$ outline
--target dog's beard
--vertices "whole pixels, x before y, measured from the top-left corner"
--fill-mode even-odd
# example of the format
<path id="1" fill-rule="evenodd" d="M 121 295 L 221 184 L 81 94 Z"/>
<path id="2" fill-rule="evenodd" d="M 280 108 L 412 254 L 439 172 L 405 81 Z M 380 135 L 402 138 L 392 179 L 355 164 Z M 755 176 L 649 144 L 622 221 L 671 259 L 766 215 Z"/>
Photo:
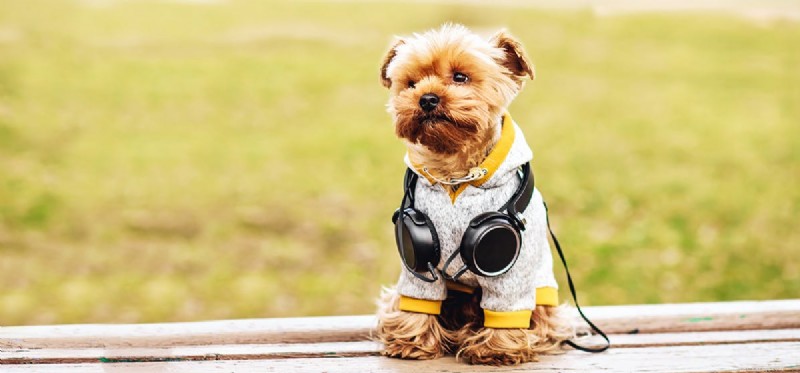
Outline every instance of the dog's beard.
<path id="1" fill-rule="evenodd" d="M 487 111 L 479 105 L 465 105 L 457 110 L 437 109 L 429 113 L 425 113 L 418 110 L 413 110 L 408 113 L 396 113 L 396 129 L 397 135 L 413 144 L 419 144 L 438 154 L 449 155 L 457 153 L 461 151 L 470 144 L 478 141 L 481 129 L 486 128 L 490 119 Z"/>
<path id="2" fill-rule="evenodd" d="M 452 154 L 457 153 L 467 144 L 474 139 L 478 131 L 478 124 L 473 121 L 457 121 L 448 115 L 436 114 L 431 115 L 424 115 L 414 116 L 406 119 L 398 117 L 397 128 L 398 135 L 412 143 L 416 143 L 424 146 L 433 152 L 441 154 Z"/>

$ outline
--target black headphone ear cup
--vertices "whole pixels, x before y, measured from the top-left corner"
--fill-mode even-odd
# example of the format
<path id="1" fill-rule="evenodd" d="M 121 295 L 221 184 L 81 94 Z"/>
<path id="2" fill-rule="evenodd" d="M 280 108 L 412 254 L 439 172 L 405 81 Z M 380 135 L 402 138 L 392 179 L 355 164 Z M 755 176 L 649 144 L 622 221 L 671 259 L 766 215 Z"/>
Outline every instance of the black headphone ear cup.
<path id="1" fill-rule="evenodd" d="M 438 237 L 433 224 L 425 214 L 413 208 L 406 208 L 399 214 L 395 222 L 395 237 L 399 253 L 403 261 L 407 268 L 416 272 L 425 272 L 429 270 L 428 262 L 434 267 L 439 264 L 440 256 L 440 247 Z"/>
<path id="2" fill-rule="evenodd" d="M 498 276 L 508 271 L 514 264 L 518 258 L 521 246 L 521 233 L 509 216 L 500 212 L 490 211 L 481 214 L 473 218 L 463 235 L 460 250 L 461 257 L 467 267 L 474 273 L 486 277 Z"/>

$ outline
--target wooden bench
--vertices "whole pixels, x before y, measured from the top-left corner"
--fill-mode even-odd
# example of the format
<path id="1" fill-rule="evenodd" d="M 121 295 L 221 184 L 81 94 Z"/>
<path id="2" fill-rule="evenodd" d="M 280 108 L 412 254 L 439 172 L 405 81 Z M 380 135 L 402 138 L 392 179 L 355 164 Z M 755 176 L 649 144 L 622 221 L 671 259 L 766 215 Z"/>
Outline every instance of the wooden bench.
<path id="1" fill-rule="evenodd" d="M 471 366 L 458 362 L 452 357 L 425 362 L 391 359 L 379 356 L 380 346 L 367 338 L 376 320 L 371 316 L 350 316 L 239 320 L 177 323 L 116 325 L 75 325 L 0 327 L 0 372 L 144 372 L 198 372 L 202 371 L 239 372 L 456 372 L 549 371 L 691 371 L 800 371 L 800 299 L 768 301 L 585 307 L 585 313 L 610 335 L 614 347 L 604 353 L 594 354 L 571 350 L 562 355 L 542 356 L 540 362 L 511 367 Z"/>

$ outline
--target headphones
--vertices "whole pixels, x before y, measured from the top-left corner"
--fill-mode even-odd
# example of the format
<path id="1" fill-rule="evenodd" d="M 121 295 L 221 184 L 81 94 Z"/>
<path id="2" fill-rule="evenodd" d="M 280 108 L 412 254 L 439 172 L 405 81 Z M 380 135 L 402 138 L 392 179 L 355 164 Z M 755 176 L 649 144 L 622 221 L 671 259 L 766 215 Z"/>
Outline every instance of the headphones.
<path id="1" fill-rule="evenodd" d="M 521 232 L 525 230 L 526 220 L 521 216 L 530 202 L 534 188 L 534 181 L 529 162 L 518 168 L 518 175 L 521 180 L 520 185 L 510 199 L 499 211 L 491 211 L 482 213 L 472 219 L 462 237 L 459 250 L 454 252 L 446 261 L 440 273 L 447 279 L 455 280 L 468 270 L 485 277 L 498 276 L 508 271 L 517 260 L 521 246 Z M 404 181 L 404 194 L 400 209 L 396 210 L 392 218 L 395 225 L 395 235 L 397 247 L 404 264 L 415 277 L 427 282 L 439 281 L 436 268 L 440 259 L 440 243 L 433 224 L 425 214 L 414 208 L 414 195 L 418 175 L 407 168 Z M 611 346 L 607 335 L 586 317 L 579 306 L 575 288 L 561 246 L 550 226 L 547 205 L 544 204 L 547 227 L 565 270 L 569 288 L 579 314 L 592 329 L 605 339 L 607 345 L 599 347 L 586 347 L 569 340 L 563 342 L 578 350 L 589 352 L 603 352 Z M 452 277 L 446 274 L 446 270 L 459 252 L 464 264 Z M 431 279 L 422 274 L 426 271 L 430 273 Z"/>
<path id="2" fill-rule="evenodd" d="M 441 272 L 446 279 L 455 280 L 468 270 L 480 276 L 489 277 L 498 276 L 510 270 L 518 258 L 522 242 L 521 232 L 525 230 L 526 220 L 521 216 L 531 199 L 534 187 L 533 177 L 529 162 L 520 167 L 517 173 L 521 180 L 520 185 L 512 196 L 499 211 L 490 211 L 479 214 L 470 221 L 462 237 L 459 249 L 447 259 Z M 434 225 L 427 216 L 414 207 L 415 189 L 419 176 L 408 168 L 404 180 L 404 194 L 401 206 L 392 216 L 392 220 L 395 225 L 395 237 L 399 253 L 404 264 L 415 277 L 427 282 L 438 281 L 436 266 L 439 264 L 441 251 L 440 243 Z M 453 276 L 448 276 L 445 271 L 459 253 L 464 264 Z M 429 272 L 431 277 L 425 277 L 424 272 Z"/>

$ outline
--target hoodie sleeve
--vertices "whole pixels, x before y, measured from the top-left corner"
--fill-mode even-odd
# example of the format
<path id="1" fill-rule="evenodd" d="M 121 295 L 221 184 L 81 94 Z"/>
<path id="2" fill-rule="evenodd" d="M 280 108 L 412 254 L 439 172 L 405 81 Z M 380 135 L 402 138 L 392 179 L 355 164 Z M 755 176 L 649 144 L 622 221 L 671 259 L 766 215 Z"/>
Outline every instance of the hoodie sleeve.
<path id="1" fill-rule="evenodd" d="M 431 283 L 426 282 L 417 278 L 404 266 L 397 284 L 397 289 L 400 296 L 400 300 L 399 309 L 403 311 L 439 315 L 441 308 L 441 303 L 446 297 L 447 292 L 445 283 L 441 275 L 438 281 Z"/>
<path id="2" fill-rule="evenodd" d="M 552 259 L 549 245 L 544 207 L 540 193 L 536 189 L 530 203 L 523 215 L 529 223 L 522 233 L 523 244 L 517 262 L 507 273 L 496 277 L 478 277 L 478 281 L 483 291 L 481 306 L 484 310 L 485 322 L 483 326 L 497 328 L 529 328 L 532 310 L 538 305 L 558 305 L 557 285 L 552 270 Z"/>

